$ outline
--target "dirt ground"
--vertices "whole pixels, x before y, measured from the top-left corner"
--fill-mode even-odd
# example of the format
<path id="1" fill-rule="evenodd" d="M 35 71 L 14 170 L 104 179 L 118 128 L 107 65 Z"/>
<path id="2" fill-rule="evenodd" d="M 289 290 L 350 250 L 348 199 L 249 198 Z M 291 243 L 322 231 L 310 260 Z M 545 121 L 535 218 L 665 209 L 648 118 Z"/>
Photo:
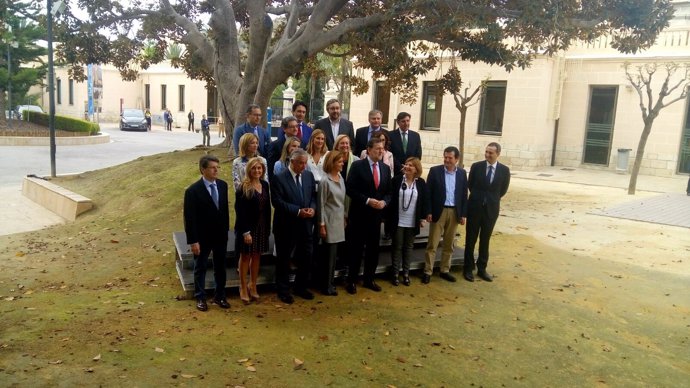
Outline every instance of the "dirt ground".
<path id="1" fill-rule="evenodd" d="M 337 386 L 449 387 L 464 386 L 551 386 L 674 387 L 687 385 L 690 375 L 690 300 L 688 296 L 690 237 L 687 229 L 602 217 L 587 212 L 631 199 L 621 190 L 513 178 L 492 242 L 489 270 L 495 275 L 495 282 L 448 283 L 435 276 L 427 286 L 415 278 L 411 287 L 393 287 L 382 279 L 383 293 L 362 290 L 355 296 L 347 295 L 341 287 L 339 297 L 318 296 L 314 301 L 299 300 L 289 307 L 280 303 L 271 289 L 262 289 L 262 302 L 243 307 L 233 289 L 228 312 L 213 307 L 206 314 L 195 311 L 193 301 L 177 301 L 181 288 L 175 270 L 171 231 L 182 229 L 181 200 L 183 189 L 196 178 L 195 164 L 202 151 L 186 151 L 148 157 L 101 171 L 91 172 L 60 184 L 96 200 L 97 208 L 69 224 L 34 232 L 0 237 L 0 386 L 242 386 L 246 387 Z M 231 166 L 225 161 L 222 172 L 227 180 Z"/>

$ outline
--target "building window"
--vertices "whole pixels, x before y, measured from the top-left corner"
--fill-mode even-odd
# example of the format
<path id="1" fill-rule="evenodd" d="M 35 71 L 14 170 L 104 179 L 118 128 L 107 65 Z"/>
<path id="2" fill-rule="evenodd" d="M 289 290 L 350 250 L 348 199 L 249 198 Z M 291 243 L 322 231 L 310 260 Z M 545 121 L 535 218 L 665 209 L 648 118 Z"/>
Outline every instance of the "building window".
<path id="1" fill-rule="evenodd" d="M 374 109 L 380 110 L 382 113 L 382 126 L 386 128 L 389 121 L 390 99 L 390 89 L 388 86 L 386 81 L 376 81 L 375 86 Z"/>
<path id="2" fill-rule="evenodd" d="M 614 125 L 618 86 L 599 86 L 597 87 L 592 87 L 590 91 L 590 97 L 589 110 L 586 128 L 586 135 L 583 162 L 586 163 L 608 166 L 612 136 Z"/>
<path id="3" fill-rule="evenodd" d="M 161 109 L 164 110 L 167 108 L 166 97 L 166 93 L 167 85 L 163 85 L 165 84 L 161 85 Z"/>
<path id="4" fill-rule="evenodd" d="M 68 95 L 69 105 L 74 105 L 74 81 L 73 79 L 69 79 L 68 82 Z"/>
<path id="5" fill-rule="evenodd" d="M 421 129 L 426 130 L 440 130 L 440 120 L 441 116 L 443 91 L 438 82 L 434 81 L 427 81 L 423 83 L 423 89 Z"/>
<path id="6" fill-rule="evenodd" d="M 61 104 L 62 103 L 61 96 L 61 79 L 57 78 L 56 83 L 57 104 Z"/>
<path id="7" fill-rule="evenodd" d="M 185 110 L 185 85 L 180 85 L 178 86 L 179 94 L 179 102 L 178 107 L 179 105 L 179 111 L 184 112 Z"/>
<path id="8" fill-rule="evenodd" d="M 690 173 L 690 96 L 687 102 L 687 109 L 685 119 L 685 125 L 682 134 L 680 148 L 679 161 L 678 172 L 683 173 Z"/>
<path id="9" fill-rule="evenodd" d="M 502 134 L 502 127 L 504 119 L 504 113 L 507 85 L 507 81 L 488 81 L 482 93 L 479 121 L 478 134 L 498 135 Z"/>
<path id="10" fill-rule="evenodd" d="M 145 107 L 146 109 L 150 109 L 151 105 L 150 92 L 150 84 L 145 84 Z"/>

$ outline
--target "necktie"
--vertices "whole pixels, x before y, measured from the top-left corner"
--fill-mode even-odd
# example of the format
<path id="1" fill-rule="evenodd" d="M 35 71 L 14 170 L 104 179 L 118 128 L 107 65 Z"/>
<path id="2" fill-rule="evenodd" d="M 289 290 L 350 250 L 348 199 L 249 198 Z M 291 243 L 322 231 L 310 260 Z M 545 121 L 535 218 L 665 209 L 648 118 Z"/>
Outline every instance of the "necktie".
<path id="1" fill-rule="evenodd" d="M 211 190 L 211 195 L 216 208 L 219 208 L 219 199 L 217 190 L 215 182 L 210 184 Z"/>
<path id="2" fill-rule="evenodd" d="M 378 189 L 379 185 L 379 175 L 377 169 L 377 162 L 374 162 L 372 165 L 373 178 L 374 180 L 375 188 Z"/>
<path id="3" fill-rule="evenodd" d="M 407 133 L 405 132 L 402 133 L 402 138 L 403 150 L 406 154 L 407 151 L 407 144 L 408 146 Z"/>
<path id="4" fill-rule="evenodd" d="M 491 184 L 493 171 L 493 166 L 491 165 L 489 165 L 488 172 L 486 176 L 486 180 L 487 186 Z"/>
<path id="5" fill-rule="evenodd" d="M 296 185 L 299 193 L 300 199 L 303 199 L 302 184 L 301 186 L 300 178 L 300 174 L 296 174 L 295 179 Z"/>
<path id="6" fill-rule="evenodd" d="M 301 123 L 298 125 L 298 129 L 297 136 L 300 140 L 302 140 L 302 136 Z"/>

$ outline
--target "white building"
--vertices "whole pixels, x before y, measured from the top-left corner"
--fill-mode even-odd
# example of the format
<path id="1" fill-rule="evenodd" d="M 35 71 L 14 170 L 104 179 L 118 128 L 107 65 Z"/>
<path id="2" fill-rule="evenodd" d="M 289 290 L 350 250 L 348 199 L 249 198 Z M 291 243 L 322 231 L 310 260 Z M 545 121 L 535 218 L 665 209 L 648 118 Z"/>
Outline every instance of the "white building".
<path id="1" fill-rule="evenodd" d="M 489 77 L 486 93 L 481 103 L 468 108 L 465 135 L 464 160 L 466 164 L 483 159 L 484 145 L 495 140 L 503 146 L 501 161 L 519 170 L 530 170 L 549 165 L 615 170 L 618 160 L 618 149 L 632 149 L 630 155 L 631 165 L 643 126 L 638 96 L 625 78 L 623 64 L 627 61 L 632 65 L 656 62 L 690 63 L 690 0 L 674 1 L 677 11 L 670 27 L 661 33 L 653 47 L 636 55 L 624 55 L 611 48 L 609 39 L 604 37 L 591 44 L 578 44 L 556 57 L 538 56 L 529 68 L 508 73 L 501 68 L 484 64 L 458 61 L 464 84 L 476 85 Z M 458 145 L 460 114 L 451 95 L 443 94 L 435 81 L 451 65 L 449 60 L 441 63 L 439 69 L 418 80 L 418 99 L 414 105 L 403 104 L 397 95 L 388 93 L 384 80 L 371 79 L 368 93 L 352 97 L 350 117 L 356 127 L 367 125 L 367 114 L 372 109 L 381 109 L 389 128 L 393 128 L 396 114 L 404 110 L 412 115 L 412 129 L 419 131 L 422 137 L 424 162 L 442 163 L 442 151 L 447 145 Z M 690 172 L 690 104 L 686 99 L 664 109 L 656 120 L 645 150 L 641 173 L 664 176 Z M 656 75 L 655 94 L 665 70 L 661 69 Z"/>

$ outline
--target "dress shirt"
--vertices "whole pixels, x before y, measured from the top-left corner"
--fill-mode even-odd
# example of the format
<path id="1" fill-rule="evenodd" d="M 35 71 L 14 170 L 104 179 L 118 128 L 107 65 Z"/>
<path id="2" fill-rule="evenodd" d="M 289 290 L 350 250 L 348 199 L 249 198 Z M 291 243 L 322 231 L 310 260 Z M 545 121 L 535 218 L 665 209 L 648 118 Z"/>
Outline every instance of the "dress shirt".
<path id="1" fill-rule="evenodd" d="M 330 117 L 329 119 L 332 129 L 333 139 L 335 140 L 337 137 L 339 133 L 339 123 L 340 119 L 334 122 L 335 121 L 330 120 Z"/>
<path id="2" fill-rule="evenodd" d="M 492 183 L 494 179 L 497 166 L 498 162 L 497 161 L 492 164 L 490 164 L 487 160 L 487 165 L 486 170 L 488 175 L 489 167 L 490 166 L 492 166 L 492 175 L 490 178 L 490 183 Z"/>
<path id="3" fill-rule="evenodd" d="M 453 171 L 449 171 L 444 167 L 445 186 L 446 196 L 444 206 L 448 206 L 455 207 L 455 197 L 454 193 L 456 181 L 456 177 L 457 167 L 455 167 Z"/>

